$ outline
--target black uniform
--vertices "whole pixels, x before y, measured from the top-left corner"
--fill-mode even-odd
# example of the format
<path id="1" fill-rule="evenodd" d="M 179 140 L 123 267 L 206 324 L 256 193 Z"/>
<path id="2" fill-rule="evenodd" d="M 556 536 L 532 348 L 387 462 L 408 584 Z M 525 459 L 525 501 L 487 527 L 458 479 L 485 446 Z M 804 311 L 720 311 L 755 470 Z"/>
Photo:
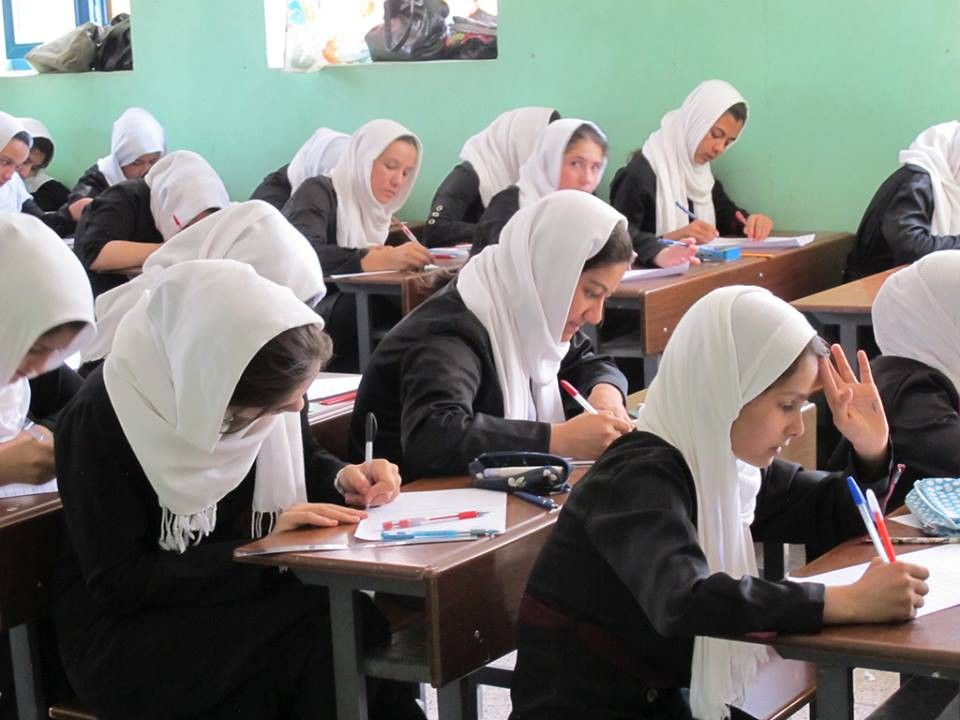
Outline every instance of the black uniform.
<path id="1" fill-rule="evenodd" d="M 473 242 L 477 224 L 484 212 L 484 207 L 479 190 L 479 178 L 470 162 L 464 161 L 454 167 L 438 188 L 431 204 L 431 212 L 424 226 L 423 241 L 428 247 L 451 246 L 462 243 Z"/>
<path id="2" fill-rule="evenodd" d="M 475 228 L 472 247 L 470 252 L 471 256 L 478 254 L 487 246 L 498 244 L 501 230 L 520 207 L 519 198 L 519 186 L 511 185 L 493 196 L 489 204 L 483 213 Z"/>
<path id="3" fill-rule="evenodd" d="M 95 163 L 82 174 L 59 209 L 58 214 L 70 234 L 75 232 L 77 224 L 72 218 L 69 211 L 69 206 L 76 201 L 85 198 L 94 198 L 110 187 L 110 183 Z"/>
<path id="4" fill-rule="evenodd" d="M 29 416 L 35 422 L 46 426 L 52 429 L 55 425 L 56 418 L 59 412 L 79 390 L 83 382 L 83 378 L 70 368 L 65 365 L 61 365 L 56 369 L 30 380 L 31 396 L 29 410 Z"/>
<path id="5" fill-rule="evenodd" d="M 123 274 L 91 271 L 90 267 L 106 244 L 114 240 L 162 244 L 163 239 L 155 223 L 150 207 L 150 188 L 143 179 L 122 182 L 108 188 L 95 199 L 84 212 L 76 229 L 74 250 L 88 272 L 94 296 L 125 283 L 127 279 Z"/>
<path id="6" fill-rule="evenodd" d="M 291 185 L 287 174 L 289 163 L 267 175 L 255 189 L 249 199 L 254 200 L 262 200 L 281 211 L 291 195 Z"/>
<path id="7" fill-rule="evenodd" d="M 941 372 L 916 360 L 894 356 L 881 356 L 871 360 L 871 367 L 889 424 L 890 435 L 895 457 L 906 467 L 886 506 L 891 509 L 903 505 L 905 497 L 917 479 L 933 477 L 957 477 L 960 473 L 960 398 L 952 382 Z M 830 461 L 830 467 L 840 469 L 850 448 L 848 441 L 842 440 Z"/>
<path id="8" fill-rule="evenodd" d="M 694 635 L 740 635 L 751 631 L 818 632 L 823 622 L 823 585 L 766 581 L 752 576 L 737 580 L 724 573 L 711 574 L 698 542 L 696 494 L 692 476 L 680 452 L 655 435 L 636 431 L 614 442 L 571 493 L 531 573 L 518 627 L 518 657 L 512 685 L 513 719 L 634 718 L 690 719 L 690 712 L 678 689 L 689 686 Z M 801 542 L 813 537 L 831 544 L 863 532 L 862 522 L 850 499 L 843 475 L 803 471 L 797 465 L 776 459 L 764 473 L 752 530 L 755 539 Z M 877 493 L 885 489 L 887 476 L 868 479 Z"/>
<path id="9" fill-rule="evenodd" d="M 330 178 L 324 175 L 306 179 L 283 208 L 283 214 L 310 242 L 318 256 L 325 275 L 356 273 L 362 272 L 361 262 L 368 250 L 344 248 L 337 245 L 337 196 Z M 355 372 L 359 369 L 357 338 L 356 301 L 352 294 L 339 292 L 335 284 L 328 284 L 326 295 L 316 308 L 326 322 L 325 329 L 334 341 L 334 355 L 327 367 L 330 371 Z M 373 297 L 370 304 L 376 318 L 392 326 L 400 317 L 399 307 L 382 297 Z"/>
<path id="10" fill-rule="evenodd" d="M 41 185 L 31 194 L 38 207 L 45 212 L 56 212 L 66 201 L 69 194 L 69 189 L 57 180 L 51 178 Z"/>
<path id="11" fill-rule="evenodd" d="M 934 235 L 930 229 L 934 212 L 934 194 L 930 175 L 918 167 L 906 164 L 889 176 L 876 192 L 867 209 L 858 228 L 855 245 L 847 259 L 845 280 L 849 281 L 879 272 L 903 264 L 908 264 L 934 251 L 960 248 L 960 235 Z"/>
<path id="12" fill-rule="evenodd" d="M 550 423 L 505 419 L 502 394 L 488 334 L 479 319 L 467 309 L 457 289 L 452 284 L 420 305 L 388 334 L 376 348 L 358 389 L 350 435 L 350 457 L 362 459 L 366 412 L 374 412 L 377 418 L 376 453 L 398 464 L 406 481 L 428 476 L 465 474 L 468 463 L 482 452 L 512 450 L 549 451 Z M 587 395 L 596 384 L 609 383 L 626 394 L 626 380 L 610 358 L 596 355 L 587 337 L 579 332 L 572 340 L 559 374 Z M 567 417 L 577 414 L 579 406 L 565 397 Z"/>
<path id="13" fill-rule="evenodd" d="M 618 170 L 610 186 L 610 204 L 627 217 L 630 232 L 639 260 L 651 266 L 654 257 L 664 247 L 657 240 L 656 221 L 657 178 L 647 158 L 637 151 L 628 164 Z M 735 204 L 726 194 L 719 180 L 715 180 L 712 195 L 716 221 L 715 226 L 723 237 L 744 236 L 743 226 L 734 215 L 739 211 L 747 218 L 749 213 Z"/>
<path id="14" fill-rule="evenodd" d="M 326 594 L 274 569 L 233 562 L 232 550 L 250 540 L 251 505 L 256 468 L 218 504 L 215 531 L 181 554 L 158 549 L 162 508 L 124 434 L 105 388 L 101 371 L 97 369 L 62 414 L 55 438 L 60 490 L 69 539 L 55 582 L 54 615 L 65 668 L 77 696 L 101 718 L 231 717 L 260 718 L 332 716 L 334 704 Z M 314 444 L 303 413 L 303 436 L 308 496 L 311 501 L 343 503 L 331 484 L 342 463 Z M 369 605 L 367 631 L 374 642 L 387 638 L 387 622 Z M 419 717 L 408 701 L 398 717 Z"/>

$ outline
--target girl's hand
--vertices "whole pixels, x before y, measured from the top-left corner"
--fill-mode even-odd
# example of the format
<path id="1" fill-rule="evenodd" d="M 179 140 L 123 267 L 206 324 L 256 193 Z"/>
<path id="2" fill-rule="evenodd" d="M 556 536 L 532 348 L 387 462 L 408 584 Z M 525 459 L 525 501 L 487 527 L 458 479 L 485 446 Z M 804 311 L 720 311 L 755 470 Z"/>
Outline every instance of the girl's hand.
<path id="1" fill-rule="evenodd" d="M 373 459 L 368 463 L 348 465 L 342 469 L 339 475 L 340 485 L 344 492 L 344 498 L 348 505 L 366 508 L 379 506 L 390 502 L 396 498 L 400 491 L 401 479 L 398 466 L 383 459 Z"/>
<path id="2" fill-rule="evenodd" d="M 835 426 L 850 442 L 860 459 L 869 464 L 881 463 L 885 459 L 889 440 L 888 424 L 866 354 L 861 349 L 857 354 L 861 380 L 856 378 L 840 346 L 835 343 L 830 349 L 837 368 L 833 366 L 828 358 L 819 357 L 819 374 L 826 399 L 832 413 Z"/>
<path id="3" fill-rule="evenodd" d="M 688 238 L 693 238 L 697 244 L 703 244 L 709 242 L 719 236 L 719 232 L 715 226 L 703 220 L 698 219 L 692 221 L 687 225 L 664 235 L 666 239 L 681 240 Z"/>
<path id="4" fill-rule="evenodd" d="M 687 262 L 691 264 L 700 264 L 700 260 L 696 255 L 696 244 L 693 238 L 684 238 L 679 242 L 687 242 L 686 246 L 673 245 L 669 246 L 658 252 L 654 259 L 654 263 L 659 267 L 670 267 Z"/>
<path id="5" fill-rule="evenodd" d="M 615 386 L 605 383 L 601 383 L 593 387 L 587 400 L 599 413 L 603 413 L 618 418 L 627 422 L 633 422 L 626 410 L 623 398 L 619 390 Z"/>
<path id="6" fill-rule="evenodd" d="M 752 240 L 758 241 L 762 241 L 768 238 L 774 226 L 772 219 L 767 216 L 760 214 L 751 214 L 747 219 L 744 229 L 745 235 Z"/>
<path id="7" fill-rule="evenodd" d="M 825 588 L 824 622 L 830 624 L 841 624 L 859 622 L 885 622 L 904 621 L 915 617 L 917 608 L 922 606 L 929 587 L 925 581 L 930 572 L 924 567 L 900 561 L 885 565 L 880 558 L 875 558 L 858 581 L 849 585 Z"/>
<path id="8" fill-rule="evenodd" d="M 289 530 L 304 526 L 331 527 L 341 524 L 356 524 L 362 519 L 367 517 L 367 513 L 361 510 L 327 503 L 301 503 L 293 506 L 280 514 L 272 534 Z"/>

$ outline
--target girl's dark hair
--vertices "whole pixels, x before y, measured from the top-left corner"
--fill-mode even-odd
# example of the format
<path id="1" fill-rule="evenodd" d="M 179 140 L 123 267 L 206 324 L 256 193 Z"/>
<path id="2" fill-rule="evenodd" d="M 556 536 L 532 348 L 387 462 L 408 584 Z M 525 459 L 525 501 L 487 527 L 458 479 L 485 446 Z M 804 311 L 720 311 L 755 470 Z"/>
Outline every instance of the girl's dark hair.
<path id="1" fill-rule="evenodd" d="M 36 166 L 37 169 L 43 169 L 48 167 L 53 158 L 54 150 L 54 145 L 48 138 L 42 137 L 33 138 L 32 149 L 38 150 L 44 154 L 44 161 Z"/>
<path id="2" fill-rule="evenodd" d="M 584 271 L 630 261 L 634 255 L 630 236 L 624 224 L 619 222 L 614 228 L 606 242 L 596 254 L 587 260 L 583 267 Z"/>
<path id="3" fill-rule="evenodd" d="M 738 102 L 726 110 L 726 114 L 730 114 L 733 118 L 742 124 L 746 122 L 748 112 L 747 105 L 743 102 Z"/>
<path id="4" fill-rule="evenodd" d="M 548 124 L 552 123 L 562 118 L 561 114 L 556 109 L 551 114 L 548 120 Z"/>
<path id="5" fill-rule="evenodd" d="M 19 131 L 10 139 L 19 141 L 25 144 L 28 148 L 32 146 L 32 139 L 28 132 L 24 131 Z"/>
<path id="6" fill-rule="evenodd" d="M 818 335 L 815 335 L 804 348 L 791 364 L 764 392 L 768 392 L 789 379 L 799 366 L 802 360 L 808 356 L 812 356 L 816 358 L 829 356 L 830 352 L 829 346 L 825 340 Z"/>
<path id="7" fill-rule="evenodd" d="M 38 340 L 51 336 L 63 330 L 68 329 L 74 332 L 79 332 L 85 328 L 88 324 L 86 321 L 70 321 L 58 325 L 46 331 L 39 336 Z"/>
<path id="8" fill-rule="evenodd" d="M 602 149 L 605 157 L 608 150 L 608 143 L 605 137 L 592 125 L 585 123 L 580 125 L 577 129 L 571 136 L 563 152 L 568 151 L 573 145 L 582 140 L 589 140 L 599 145 Z"/>
<path id="9" fill-rule="evenodd" d="M 262 408 L 266 411 L 276 406 L 308 378 L 315 369 L 316 362 L 320 360 L 321 366 L 328 361 L 332 353 L 332 341 L 319 324 L 309 324 L 286 330 L 267 342 L 252 358 L 243 372 L 230 400 L 230 407 Z"/>

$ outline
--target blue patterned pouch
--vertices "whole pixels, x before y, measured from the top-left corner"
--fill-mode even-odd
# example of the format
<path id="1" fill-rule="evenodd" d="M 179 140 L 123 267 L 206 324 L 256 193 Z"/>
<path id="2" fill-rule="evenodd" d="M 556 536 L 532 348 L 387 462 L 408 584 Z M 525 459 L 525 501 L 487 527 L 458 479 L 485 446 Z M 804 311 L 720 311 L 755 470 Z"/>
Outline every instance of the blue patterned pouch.
<path id="1" fill-rule="evenodd" d="M 960 478 L 925 478 L 917 481 L 905 498 L 906 505 L 922 524 L 924 532 L 931 535 L 944 536 L 960 536 Z"/>

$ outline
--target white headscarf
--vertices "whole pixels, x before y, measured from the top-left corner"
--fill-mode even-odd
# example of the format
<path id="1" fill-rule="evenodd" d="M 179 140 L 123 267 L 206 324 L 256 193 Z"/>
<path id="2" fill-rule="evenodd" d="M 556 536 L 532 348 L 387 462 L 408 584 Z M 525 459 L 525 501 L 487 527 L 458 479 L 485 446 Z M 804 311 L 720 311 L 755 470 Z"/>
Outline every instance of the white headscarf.
<path id="1" fill-rule="evenodd" d="M 42 334 L 64 323 L 78 321 L 88 324 L 78 333 L 68 348 L 51 356 L 43 372 L 52 370 L 90 341 L 94 333 L 93 298 L 86 272 L 74 254 L 53 231 L 36 218 L 22 213 L 0 215 L 0 306 L 3 310 L 0 320 L 0 385 L 7 403 L 17 405 L 16 409 L 7 408 L 3 413 L 19 415 L 21 428 L 30 398 L 28 380 L 23 378 L 14 381 L 20 389 L 7 387 L 30 348 Z"/>
<path id="2" fill-rule="evenodd" d="M 341 247 L 361 249 L 374 245 L 382 245 L 386 240 L 393 214 L 401 208 L 409 196 L 418 176 L 422 160 L 422 144 L 414 134 L 399 123 L 385 119 L 377 119 L 364 124 L 353 134 L 346 150 L 330 174 L 337 197 L 337 244 Z M 371 187 L 371 174 L 374 162 L 394 141 L 403 136 L 414 137 L 417 145 L 417 165 L 406 184 L 388 204 L 383 205 L 374 197 Z"/>
<path id="3" fill-rule="evenodd" d="M 31 197 L 19 174 L 15 172 L 7 182 L 0 186 L 0 213 L 20 213 L 24 202 Z M 0 151 L 13 139 L 16 134 L 27 131 L 22 122 L 17 118 L 5 112 L 0 112 Z M 32 140 L 26 145 L 31 146 Z"/>
<path id="4" fill-rule="evenodd" d="M 663 116 L 660 129 L 651 134 L 643 145 L 641 152 L 650 163 L 657 179 L 656 218 L 656 232 L 661 235 L 689 224 L 689 217 L 675 206 L 677 202 L 686 209 L 689 200 L 693 202 L 694 212 L 699 219 L 715 224 L 716 218 L 711 194 L 715 183 L 709 163 L 695 164 L 693 158 L 699 144 L 719 118 L 733 105 L 746 102 L 740 93 L 729 83 L 719 80 L 708 80 L 697 86 L 687 97 L 680 108 L 672 110 Z"/>
<path id="5" fill-rule="evenodd" d="M 573 296 L 585 263 L 604 246 L 617 224 L 626 222 L 621 214 L 593 195 L 574 190 L 563 190 L 551 194 L 534 204 L 517 212 L 502 229 L 499 244 L 487 247 L 464 266 L 457 280 L 457 287 L 466 306 L 480 321 L 488 333 L 503 397 L 505 418 L 549 422 L 563 422 L 564 414 L 557 379 L 560 364 L 569 349 L 569 343 L 561 340 Z"/>
<path id="6" fill-rule="evenodd" d="M 637 429 L 652 432 L 679 450 L 691 471 L 696 491 L 698 539 L 711 573 L 725 572 L 735 579 L 758 574 L 750 528 L 760 485 L 760 470 L 734 458 L 729 432 L 742 407 L 765 390 L 795 361 L 816 333 L 800 313 L 762 288 L 742 286 L 731 286 L 711 291 L 686 312 L 670 339 L 637 421 Z M 699 636 L 695 639 L 691 677 L 691 704 L 694 717 L 710 720 L 728 716 L 726 704 L 741 700 L 751 676 L 768 655 L 764 647 Z"/>
<path id="7" fill-rule="evenodd" d="M 533 151 L 540 133 L 548 124 L 554 109 L 542 107 L 525 107 L 502 113 L 488 126 L 468 139 L 464 144 L 459 155 L 460 159 L 470 163 L 479 178 L 479 191 L 484 208 L 488 205 L 492 196 L 518 181 L 520 168 Z"/>
<path id="8" fill-rule="evenodd" d="M 960 305 L 957 301 L 957 289 L 960 284 L 960 250 L 944 250 L 932 253 L 886 278 L 874 301 L 871 312 L 875 338 L 883 354 L 908 358 L 924 363 L 947 376 L 960 393 Z"/>
<path id="9" fill-rule="evenodd" d="M 53 146 L 54 142 L 49 129 L 39 120 L 23 117 L 19 119 L 23 126 L 30 135 L 33 142 L 38 138 L 46 138 Z M 44 184 L 53 179 L 43 169 L 38 169 L 36 173 L 23 180 L 27 192 L 34 193 Z M 48 163 L 51 158 L 47 158 Z"/>
<path id="10" fill-rule="evenodd" d="M 547 125 L 539 134 L 535 148 L 520 168 L 518 181 L 519 193 L 519 207 L 524 208 L 545 196 L 559 189 L 564 154 L 571 138 L 582 125 L 589 125 L 602 137 L 607 138 L 599 127 L 590 121 L 574 118 L 563 118 Z M 605 156 L 600 174 L 605 170 L 607 160 Z"/>
<path id="11" fill-rule="evenodd" d="M 291 186 L 291 195 L 309 178 L 329 174 L 345 151 L 350 141 L 350 135 L 323 127 L 316 130 L 304 145 L 296 153 L 287 167 L 287 176 Z"/>
<path id="12" fill-rule="evenodd" d="M 934 235 L 949 235 L 960 234 L 960 122 L 951 121 L 936 125 L 922 132 L 911 144 L 908 149 L 900 152 L 899 159 L 901 165 L 909 163 L 920 168 L 929 174 L 934 192 L 934 212 L 930 229 Z"/>
<path id="13" fill-rule="evenodd" d="M 281 511 L 306 499 L 304 462 L 299 417 L 295 412 L 263 416 L 238 433 L 221 435 L 225 413 L 243 371 L 259 350 L 278 334 L 301 325 L 322 324 L 322 320 L 290 291 L 257 275 L 249 265 L 230 260 L 193 260 L 165 269 L 150 292 L 143 294 L 118 327 L 112 351 L 105 361 L 103 375 L 106 388 L 124 433 L 158 498 L 163 511 L 159 539 L 160 548 L 182 552 L 215 529 L 217 502 L 240 484 L 256 460 L 252 535 L 259 535 L 263 514 L 274 520 Z"/>
<path id="14" fill-rule="evenodd" d="M 97 338 L 84 353 L 83 362 L 90 362 L 107 356 L 110 351 L 119 322 L 160 276 L 162 270 L 186 261 L 204 259 L 229 259 L 249 264 L 261 276 L 282 286 L 289 287 L 301 301 L 313 306 L 326 294 L 322 270 L 315 251 L 303 235 L 287 221 L 279 211 L 263 201 L 252 200 L 233 205 L 202 220 L 179 233 L 153 253 L 144 264 L 142 274 L 122 285 L 98 296 L 95 304 L 98 328 Z"/>
<path id="15" fill-rule="evenodd" d="M 194 218 L 206 209 L 227 207 L 230 202 L 226 188 L 214 169 L 199 154 L 185 150 L 180 150 L 168 154 L 154 165 L 144 178 L 150 189 L 150 208 L 156 225 L 164 240 L 168 240 L 185 227 Z"/>
<path id="16" fill-rule="evenodd" d="M 122 172 L 122 167 L 132 163 L 143 155 L 165 151 L 165 136 L 163 128 L 152 114 L 140 107 L 133 107 L 126 110 L 113 124 L 111 140 L 111 153 L 97 161 L 97 167 L 111 186 L 127 179 Z"/>

